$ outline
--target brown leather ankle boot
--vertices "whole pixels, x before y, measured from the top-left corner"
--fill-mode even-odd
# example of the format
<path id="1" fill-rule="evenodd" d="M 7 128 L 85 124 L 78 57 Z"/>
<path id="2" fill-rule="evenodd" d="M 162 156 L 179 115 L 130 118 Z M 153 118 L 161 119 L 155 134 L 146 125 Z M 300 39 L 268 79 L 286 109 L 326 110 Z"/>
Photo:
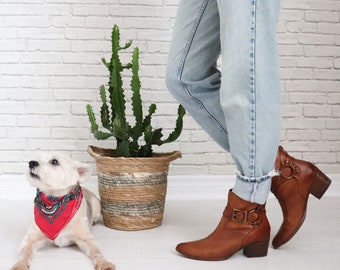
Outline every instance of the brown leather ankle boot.
<path id="1" fill-rule="evenodd" d="M 312 163 L 301 160 L 293 159 L 280 145 L 275 163 L 276 170 L 280 172 L 280 174 L 272 178 L 272 183 L 271 190 L 277 198 L 281 206 L 283 214 L 283 222 L 278 232 L 271 243 L 275 249 L 288 242 L 296 233 L 302 225 L 305 219 L 309 193 L 320 199 L 328 188 L 331 182 L 331 180 L 316 167 Z"/>
<path id="2" fill-rule="evenodd" d="M 229 194 L 228 202 L 220 222 L 214 232 L 207 237 L 201 240 L 179 244 L 176 248 L 177 251 L 187 257 L 192 259 L 203 260 L 223 260 L 228 258 L 238 251 L 242 249 L 245 256 L 250 257 L 261 257 L 267 255 L 268 248 L 270 237 L 270 226 L 266 216 L 265 205 L 258 204 L 249 202 L 242 199 L 230 191 Z"/>

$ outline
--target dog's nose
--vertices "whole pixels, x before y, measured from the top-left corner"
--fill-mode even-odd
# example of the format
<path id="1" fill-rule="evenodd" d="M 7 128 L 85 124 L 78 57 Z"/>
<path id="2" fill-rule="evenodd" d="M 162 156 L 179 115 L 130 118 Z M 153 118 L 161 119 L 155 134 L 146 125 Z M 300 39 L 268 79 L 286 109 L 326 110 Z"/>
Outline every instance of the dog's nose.
<path id="1" fill-rule="evenodd" d="M 29 168 L 32 169 L 35 167 L 36 167 L 40 164 L 36 161 L 29 161 Z"/>

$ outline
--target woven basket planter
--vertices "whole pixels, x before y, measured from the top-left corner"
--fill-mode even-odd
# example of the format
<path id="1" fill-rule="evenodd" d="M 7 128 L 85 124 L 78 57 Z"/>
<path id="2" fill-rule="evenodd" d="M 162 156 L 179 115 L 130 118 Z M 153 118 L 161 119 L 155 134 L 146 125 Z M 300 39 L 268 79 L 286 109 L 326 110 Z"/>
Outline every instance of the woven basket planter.
<path id="1" fill-rule="evenodd" d="M 104 224 L 109 228 L 128 231 L 149 229 L 161 225 L 163 218 L 164 209 L 167 187 L 167 178 L 169 165 L 171 161 L 181 157 L 181 153 L 177 151 L 169 153 L 155 154 L 149 158 L 135 158 L 115 157 L 115 151 L 113 150 L 89 146 L 87 151 L 96 161 L 98 176 L 98 188 L 101 201 Z"/>

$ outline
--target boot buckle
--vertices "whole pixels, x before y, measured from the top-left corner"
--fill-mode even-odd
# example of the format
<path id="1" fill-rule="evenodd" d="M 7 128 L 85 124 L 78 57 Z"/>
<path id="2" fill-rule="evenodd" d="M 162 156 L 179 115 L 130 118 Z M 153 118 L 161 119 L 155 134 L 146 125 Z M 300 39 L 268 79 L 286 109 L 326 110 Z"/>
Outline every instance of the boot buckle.
<path id="1" fill-rule="evenodd" d="M 231 220 L 237 222 L 248 223 L 252 225 L 256 225 L 256 224 L 260 223 L 261 217 L 260 211 L 257 209 L 255 209 L 248 211 L 241 210 L 237 209 L 233 209 Z"/>

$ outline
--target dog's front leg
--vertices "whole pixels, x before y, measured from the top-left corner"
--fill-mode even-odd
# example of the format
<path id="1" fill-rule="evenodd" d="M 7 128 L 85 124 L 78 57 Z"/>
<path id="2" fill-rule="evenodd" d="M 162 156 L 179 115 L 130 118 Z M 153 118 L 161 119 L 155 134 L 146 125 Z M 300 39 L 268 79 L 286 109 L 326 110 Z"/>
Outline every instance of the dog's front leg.
<path id="1" fill-rule="evenodd" d="M 74 240 L 74 241 L 77 245 L 87 256 L 91 258 L 95 266 L 95 270 L 115 270 L 115 266 L 104 258 L 98 247 L 93 239 L 92 235 L 89 233 L 88 235 L 84 235 Z"/>
<path id="2" fill-rule="evenodd" d="M 12 270 L 27 270 L 29 269 L 29 265 L 30 259 L 36 250 L 38 250 L 46 241 L 46 237 L 39 231 L 35 229 L 34 224 L 29 231 L 28 231 L 21 244 L 19 254 L 19 258 L 17 262 L 11 269 Z"/>

